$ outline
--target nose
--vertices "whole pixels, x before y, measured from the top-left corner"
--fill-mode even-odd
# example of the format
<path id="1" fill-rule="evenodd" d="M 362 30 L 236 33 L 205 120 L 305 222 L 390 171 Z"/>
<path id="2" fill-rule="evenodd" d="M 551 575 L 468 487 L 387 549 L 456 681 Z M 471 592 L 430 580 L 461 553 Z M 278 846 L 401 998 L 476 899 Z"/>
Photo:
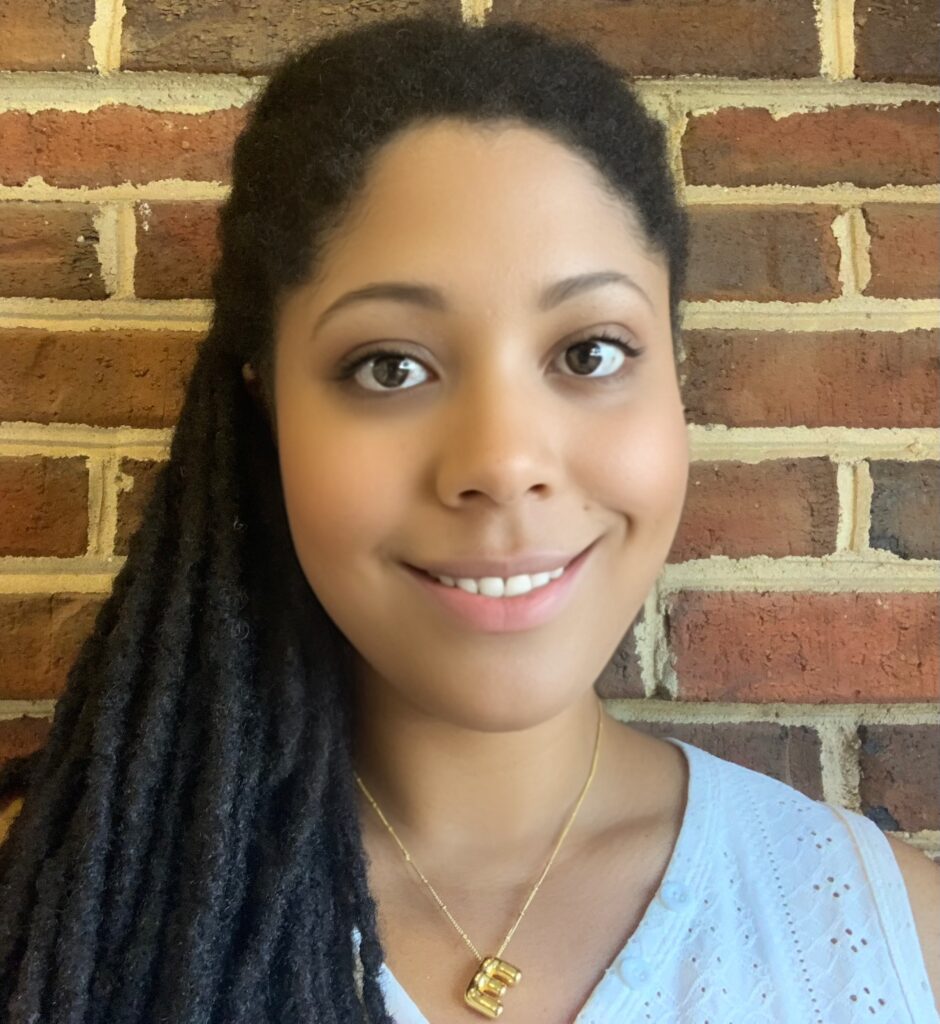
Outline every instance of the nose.
<path id="1" fill-rule="evenodd" d="M 439 440 L 436 479 L 439 498 L 445 504 L 455 508 L 468 503 L 513 504 L 530 496 L 545 500 L 557 489 L 560 455 L 555 439 L 561 436 L 557 428 L 558 409 L 548 410 L 544 398 L 530 391 L 524 394 L 518 385 L 500 375 L 486 374 L 476 383 L 462 389 L 463 393 L 455 396 L 443 422 Z"/>

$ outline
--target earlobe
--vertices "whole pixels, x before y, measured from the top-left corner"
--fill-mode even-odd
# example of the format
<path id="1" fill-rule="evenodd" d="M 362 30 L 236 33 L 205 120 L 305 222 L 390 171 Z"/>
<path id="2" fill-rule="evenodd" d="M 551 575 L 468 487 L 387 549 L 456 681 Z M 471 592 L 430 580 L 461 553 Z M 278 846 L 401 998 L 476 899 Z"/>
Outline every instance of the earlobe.
<path id="1" fill-rule="evenodd" d="M 277 433 L 274 418 L 262 391 L 260 378 L 250 362 L 245 362 L 241 370 L 246 389 L 268 422 L 274 442 L 277 443 Z"/>
<path id="2" fill-rule="evenodd" d="M 247 390 L 252 397 L 257 402 L 261 402 L 261 396 L 259 388 L 259 381 L 257 373 L 254 368 L 249 362 L 245 362 L 242 367 L 241 374 Z"/>

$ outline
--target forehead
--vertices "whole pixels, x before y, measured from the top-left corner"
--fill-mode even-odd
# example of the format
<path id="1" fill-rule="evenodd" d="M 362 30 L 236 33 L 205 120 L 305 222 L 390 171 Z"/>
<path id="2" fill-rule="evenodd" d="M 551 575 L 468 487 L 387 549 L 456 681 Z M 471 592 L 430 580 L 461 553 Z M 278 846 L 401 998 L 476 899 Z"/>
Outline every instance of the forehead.
<path id="1" fill-rule="evenodd" d="M 598 269 L 617 269 L 640 281 L 656 303 L 668 303 L 666 261 L 649 250 L 635 214 L 608 191 L 592 164 L 548 134 L 526 126 L 481 127 L 449 120 L 409 129 L 382 148 L 371 167 L 362 193 L 327 248 L 317 281 L 325 300 L 344 288 L 393 277 L 437 282 L 455 295 L 464 291 L 476 301 L 484 294 L 495 303 L 505 300 L 527 301 L 538 282 Z"/>

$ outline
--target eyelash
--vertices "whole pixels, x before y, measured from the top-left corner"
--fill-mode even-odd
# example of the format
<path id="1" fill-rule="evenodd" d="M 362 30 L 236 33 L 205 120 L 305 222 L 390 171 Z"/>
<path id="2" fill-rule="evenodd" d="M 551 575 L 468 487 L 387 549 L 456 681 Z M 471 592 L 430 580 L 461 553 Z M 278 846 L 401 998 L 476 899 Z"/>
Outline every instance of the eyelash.
<path id="1" fill-rule="evenodd" d="M 353 379 L 358 369 L 373 360 L 383 357 L 407 358 L 419 362 L 411 353 L 398 349 L 389 347 L 369 351 L 363 355 L 353 356 L 343 361 L 337 369 L 337 379 L 350 386 L 354 384 Z M 629 359 L 634 359 L 643 354 L 646 348 L 633 346 L 618 335 L 601 331 L 572 343 L 568 349 L 594 341 L 602 341 L 616 345 Z M 414 390 L 414 387 L 400 388 L 360 389 L 361 393 L 369 395 L 394 394 Z M 621 376 L 622 370 L 612 374 L 597 378 L 585 375 L 573 375 L 573 379 L 594 380 L 606 382 L 617 380 Z"/>

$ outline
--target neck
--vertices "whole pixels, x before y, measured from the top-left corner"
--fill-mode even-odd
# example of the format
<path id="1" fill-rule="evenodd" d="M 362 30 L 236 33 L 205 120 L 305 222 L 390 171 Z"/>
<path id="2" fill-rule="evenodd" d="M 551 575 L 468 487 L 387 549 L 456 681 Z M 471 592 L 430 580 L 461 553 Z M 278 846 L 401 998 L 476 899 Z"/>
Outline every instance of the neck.
<path id="1" fill-rule="evenodd" d="M 404 700 L 392 685 L 361 674 L 357 682 L 357 722 L 354 757 L 358 774 L 403 844 L 425 873 L 439 866 L 451 877 L 460 877 L 461 866 L 473 866 L 473 884 L 511 884 L 518 874 L 528 878 L 546 859 L 568 821 L 587 780 L 594 753 L 601 704 L 593 690 L 549 719 L 514 731 L 488 732 L 461 726 L 432 715 Z M 586 830 L 598 810 L 591 801 L 604 760 L 603 733 L 596 774 L 558 857 L 568 843 L 575 845 L 577 829 Z M 364 829 L 400 857 L 401 852 L 364 794 L 357 789 Z"/>

